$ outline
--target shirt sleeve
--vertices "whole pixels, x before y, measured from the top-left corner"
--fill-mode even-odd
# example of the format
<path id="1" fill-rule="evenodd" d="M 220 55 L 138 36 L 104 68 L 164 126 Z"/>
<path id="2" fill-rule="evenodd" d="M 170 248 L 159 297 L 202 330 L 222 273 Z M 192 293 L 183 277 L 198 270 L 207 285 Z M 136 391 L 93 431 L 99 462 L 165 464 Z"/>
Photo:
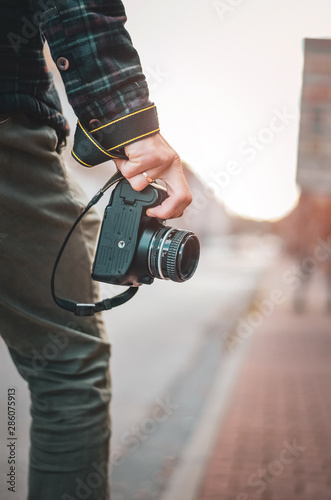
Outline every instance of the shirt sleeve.
<path id="1" fill-rule="evenodd" d="M 150 102 L 147 83 L 141 67 L 139 56 L 133 45 L 129 34 L 125 28 L 126 16 L 124 6 L 120 0 L 48 0 L 41 18 L 41 32 L 48 42 L 52 56 L 58 67 L 64 83 L 68 99 L 78 118 L 78 122 L 75 141 L 88 140 L 90 147 L 100 146 L 104 151 L 110 151 L 109 156 L 122 156 L 124 145 L 159 131 L 157 116 L 154 104 Z M 86 145 L 79 148 L 78 162 Z M 91 166 L 88 161 L 82 159 L 81 163 Z"/>

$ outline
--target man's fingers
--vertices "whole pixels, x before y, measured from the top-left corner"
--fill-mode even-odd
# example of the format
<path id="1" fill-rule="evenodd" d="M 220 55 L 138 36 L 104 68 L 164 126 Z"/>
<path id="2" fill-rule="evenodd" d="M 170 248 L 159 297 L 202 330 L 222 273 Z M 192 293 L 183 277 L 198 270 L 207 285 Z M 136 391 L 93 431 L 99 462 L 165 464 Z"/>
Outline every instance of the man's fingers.
<path id="1" fill-rule="evenodd" d="M 148 211 L 148 215 L 157 217 L 163 219 L 174 218 L 180 216 L 193 199 L 183 173 L 181 160 L 178 154 L 174 151 L 160 134 L 155 135 L 129 145 L 124 149 L 128 159 L 117 159 L 114 160 L 117 167 L 135 190 L 140 191 L 150 184 L 150 179 L 162 179 L 166 184 L 169 197 L 160 205 Z"/>
<path id="2" fill-rule="evenodd" d="M 176 191 L 169 195 L 169 196 L 162 204 L 152 208 L 147 211 L 147 215 L 153 217 L 157 217 L 161 219 L 165 219 L 176 218 L 182 215 L 186 207 L 190 204 L 192 200 L 192 194 L 188 191 L 184 191 L 180 192 Z"/>
<path id="3" fill-rule="evenodd" d="M 135 173 L 137 169 L 135 165 L 132 166 L 132 163 L 128 160 L 120 160 L 116 159 L 115 163 L 117 167 L 121 172 L 125 178 L 129 181 L 131 185 L 136 191 L 140 191 L 149 185 L 150 181 L 145 177 L 144 172 L 146 173 L 148 178 L 155 180 L 159 177 L 160 168 L 146 168 L 146 170 L 143 170 L 137 174 Z M 139 168 L 142 169 L 142 167 Z"/>
<path id="4" fill-rule="evenodd" d="M 173 170 L 160 178 L 165 181 L 168 193 L 168 198 L 160 205 L 151 209 L 147 214 L 152 217 L 157 217 L 163 219 L 167 219 L 179 217 L 183 213 L 185 209 L 192 201 L 192 196 L 186 181 L 181 171 Z M 137 191 L 140 191 L 149 185 L 149 183 L 143 173 L 140 173 L 128 179 L 133 189 Z M 128 160 L 116 160 L 116 165 L 125 177 L 125 169 L 127 166 Z M 159 178 L 157 173 L 158 169 L 151 169 L 147 171 L 148 177 L 155 179 Z"/>
<path id="5" fill-rule="evenodd" d="M 112 160 L 114 161 L 114 162 L 118 170 L 120 170 L 123 174 L 122 170 L 124 169 L 125 165 L 128 160 L 124 159 L 117 158 Z"/>
<path id="6" fill-rule="evenodd" d="M 181 161 L 179 156 L 168 144 L 160 134 L 155 134 L 155 135 L 129 145 L 125 149 L 125 153 L 128 158 L 125 162 L 119 163 L 121 172 L 129 181 L 145 171 L 154 179 L 159 178 L 163 178 L 163 173 L 174 168 L 181 170 Z M 115 163 L 119 161 L 116 159 Z"/>

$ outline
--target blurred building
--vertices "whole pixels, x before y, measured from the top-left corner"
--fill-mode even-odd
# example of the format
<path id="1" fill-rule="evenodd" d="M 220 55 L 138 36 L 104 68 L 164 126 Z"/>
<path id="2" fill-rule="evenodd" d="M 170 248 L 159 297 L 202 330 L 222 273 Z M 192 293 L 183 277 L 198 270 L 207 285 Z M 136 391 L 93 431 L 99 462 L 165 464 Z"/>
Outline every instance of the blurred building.
<path id="1" fill-rule="evenodd" d="M 298 204 L 291 214 L 280 222 L 278 226 L 286 245 L 291 254 L 303 258 L 311 254 L 318 243 L 319 238 L 327 238 L 331 233 L 331 221 L 330 217 L 331 205 L 331 58 L 331 40 L 325 39 L 305 39 L 304 46 L 305 51 L 302 89 L 297 171 L 297 181 L 301 189 L 301 194 Z"/>
<path id="2" fill-rule="evenodd" d="M 302 88 L 299 145 L 298 150 L 297 181 L 302 190 L 312 193 L 319 193 L 331 195 L 331 143 L 330 139 L 331 133 L 331 40 L 325 39 L 304 39 L 304 49 L 305 53 Z"/>
<path id="3" fill-rule="evenodd" d="M 302 88 L 300 126 L 297 171 L 297 182 L 301 189 L 301 195 L 297 205 L 293 211 L 276 225 L 276 229 L 283 238 L 285 250 L 295 259 L 302 272 L 296 307 L 302 311 L 304 301 L 303 297 L 310 282 L 318 269 L 324 274 L 327 294 L 327 307 L 331 312 L 331 247 L 329 250 L 329 241 L 331 234 L 331 143 L 330 139 L 331 131 L 331 40 L 325 39 L 305 39 L 304 44 L 305 55 Z"/>

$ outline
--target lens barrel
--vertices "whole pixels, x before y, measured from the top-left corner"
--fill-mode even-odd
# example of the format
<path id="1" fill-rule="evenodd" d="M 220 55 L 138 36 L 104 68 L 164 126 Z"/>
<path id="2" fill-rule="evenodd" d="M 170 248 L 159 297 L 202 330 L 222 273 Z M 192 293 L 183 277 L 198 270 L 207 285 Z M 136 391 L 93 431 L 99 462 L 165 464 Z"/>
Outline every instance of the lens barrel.
<path id="1" fill-rule="evenodd" d="M 152 275 L 160 279 L 168 279 L 177 282 L 182 282 L 191 278 L 196 270 L 198 264 L 200 252 L 200 247 L 198 238 L 191 232 L 184 230 L 180 230 L 167 226 L 162 226 L 159 230 L 155 232 L 149 246 L 148 261 L 149 270 Z"/>

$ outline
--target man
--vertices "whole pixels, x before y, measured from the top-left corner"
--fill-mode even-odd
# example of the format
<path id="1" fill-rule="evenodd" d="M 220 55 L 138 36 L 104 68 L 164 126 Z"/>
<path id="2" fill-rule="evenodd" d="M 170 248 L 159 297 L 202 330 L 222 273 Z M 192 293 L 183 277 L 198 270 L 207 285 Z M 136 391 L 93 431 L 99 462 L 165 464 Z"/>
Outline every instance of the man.
<path id="1" fill-rule="evenodd" d="M 64 82 L 68 98 L 79 120 L 72 154 L 83 165 L 91 166 L 111 158 L 136 190 L 142 190 L 152 179 L 161 178 L 167 183 L 169 197 L 149 215 L 167 219 L 179 216 L 192 199 L 181 168 L 180 158 L 160 134 L 154 105 L 149 101 L 147 84 L 141 68 L 138 56 L 124 27 L 126 18 L 123 4 L 118 0 L 3 0 L 1 5 L 0 78 L 0 159 L 1 178 L 0 189 L 1 233 L 0 246 L 0 332 L 21 375 L 28 381 L 32 404 L 31 409 L 32 419 L 28 500 L 108 499 L 109 414 L 110 386 L 108 367 L 110 348 L 100 316 L 83 318 L 58 308 L 51 298 L 49 283 L 54 260 L 66 233 L 86 202 L 74 179 L 70 178 L 60 155 L 69 128 L 61 112 L 59 101 L 43 57 L 43 44 L 46 39 Z M 92 210 L 76 230 L 57 276 L 58 295 L 74 297 L 81 302 L 94 302 L 97 298 L 97 286 L 89 278 L 99 220 Z"/>

